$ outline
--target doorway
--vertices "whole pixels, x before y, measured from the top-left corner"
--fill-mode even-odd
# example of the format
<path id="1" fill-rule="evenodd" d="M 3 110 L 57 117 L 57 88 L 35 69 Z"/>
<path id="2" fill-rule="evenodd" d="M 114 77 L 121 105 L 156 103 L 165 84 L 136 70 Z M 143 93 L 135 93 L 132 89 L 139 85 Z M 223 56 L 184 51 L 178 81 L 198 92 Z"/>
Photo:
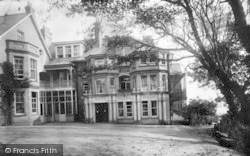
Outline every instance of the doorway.
<path id="1" fill-rule="evenodd" d="M 96 122 L 107 122 L 109 121 L 108 116 L 108 103 L 96 103 L 95 106 L 96 110 L 95 108 L 96 116 Z"/>

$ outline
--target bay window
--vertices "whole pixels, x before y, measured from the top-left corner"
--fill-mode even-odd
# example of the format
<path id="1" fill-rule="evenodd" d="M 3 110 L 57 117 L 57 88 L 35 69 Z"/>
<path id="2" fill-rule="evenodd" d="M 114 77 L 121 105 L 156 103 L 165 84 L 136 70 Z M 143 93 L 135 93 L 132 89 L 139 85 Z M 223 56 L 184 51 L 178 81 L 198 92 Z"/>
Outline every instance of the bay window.
<path id="1" fill-rule="evenodd" d="M 15 78 L 19 79 L 23 79 L 24 77 L 24 58 L 22 57 L 16 57 L 15 55 L 14 59 L 14 63 L 13 68 L 14 66 L 14 72 Z"/>

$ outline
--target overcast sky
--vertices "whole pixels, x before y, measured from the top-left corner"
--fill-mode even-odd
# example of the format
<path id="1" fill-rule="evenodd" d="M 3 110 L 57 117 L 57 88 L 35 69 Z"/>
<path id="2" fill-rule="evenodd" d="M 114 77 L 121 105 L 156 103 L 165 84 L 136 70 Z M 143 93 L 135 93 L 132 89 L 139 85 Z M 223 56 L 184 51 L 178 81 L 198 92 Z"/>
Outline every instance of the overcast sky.
<path id="1" fill-rule="evenodd" d="M 90 26 L 96 19 L 90 17 L 77 15 L 74 18 L 66 17 L 65 13 L 68 11 L 65 9 L 55 9 L 50 13 L 51 17 L 46 23 L 42 21 L 47 14 L 46 11 L 49 5 L 46 2 L 46 0 L 34 0 L 30 1 L 34 9 L 36 10 L 35 17 L 40 28 L 44 25 L 49 28 L 52 33 L 52 42 L 63 41 L 69 41 L 85 39 L 83 34 L 77 34 L 77 32 L 84 30 Z M 215 91 L 208 88 L 202 88 L 202 89 L 198 87 L 197 83 L 191 83 L 191 78 L 187 77 L 187 91 L 188 99 L 199 97 L 203 99 L 215 99 L 216 95 Z M 19 2 L 15 0 L 4 0 L 0 2 L 0 15 L 21 13 L 26 12 L 24 8 L 27 4 L 27 0 L 23 0 Z M 135 38 L 142 38 L 142 35 L 149 35 L 151 32 L 141 32 L 137 31 L 133 34 Z M 191 61 L 184 61 L 184 64 L 182 66 L 183 68 Z M 164 44 L 164 41 L 159 43 L 160 46 Z M 225 110 L 221 108 L 220 112 L 224 112 Z"/>

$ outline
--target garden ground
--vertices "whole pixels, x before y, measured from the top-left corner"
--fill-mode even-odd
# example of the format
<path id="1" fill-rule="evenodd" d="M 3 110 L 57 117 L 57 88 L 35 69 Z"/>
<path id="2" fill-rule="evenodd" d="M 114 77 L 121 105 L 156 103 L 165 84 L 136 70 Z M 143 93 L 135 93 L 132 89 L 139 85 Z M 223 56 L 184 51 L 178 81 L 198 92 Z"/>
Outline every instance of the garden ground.
<path id="1" fill-rule="evenodd" d="M 160 125 L 137 125 L 105 124 L 94 124 L 72 123 L 52 123 L 39 126 L 0 126 L 0 140 L 1 144 L 63 144 L 64 152 L 64 156 L 78 155 L 83 156 L 96 155 L 143 155 L 182 156 L 211 156 L 215 155 L 226 156 L 242 155 L 235 151 L 219 146 L 216 140 L 206 134 L 204 130 L 208 127 L 193 127 L 181 125 L 168 125 L 164 126 Z"/>

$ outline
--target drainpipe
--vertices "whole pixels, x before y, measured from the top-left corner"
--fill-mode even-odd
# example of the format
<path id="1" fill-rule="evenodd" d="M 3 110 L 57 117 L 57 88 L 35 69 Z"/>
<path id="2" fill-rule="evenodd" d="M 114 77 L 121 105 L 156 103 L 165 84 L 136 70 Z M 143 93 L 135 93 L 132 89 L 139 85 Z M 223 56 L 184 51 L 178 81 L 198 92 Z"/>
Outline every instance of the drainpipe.
<path id="1" fill-rule="evenodd" d="M 167 57 L 167 68 L 168 82 L 168 88 L 169 98 L 169 102 L 170 108 L 169 106 L 170 111 L 169 116 L 170 114 L 170 124 L 172 124 L 171 114 L 172 110 L 171 95 L 171 87 L 170 72 L 170 64 L 169 55 L 170 55 L 168 52 Z"/>

